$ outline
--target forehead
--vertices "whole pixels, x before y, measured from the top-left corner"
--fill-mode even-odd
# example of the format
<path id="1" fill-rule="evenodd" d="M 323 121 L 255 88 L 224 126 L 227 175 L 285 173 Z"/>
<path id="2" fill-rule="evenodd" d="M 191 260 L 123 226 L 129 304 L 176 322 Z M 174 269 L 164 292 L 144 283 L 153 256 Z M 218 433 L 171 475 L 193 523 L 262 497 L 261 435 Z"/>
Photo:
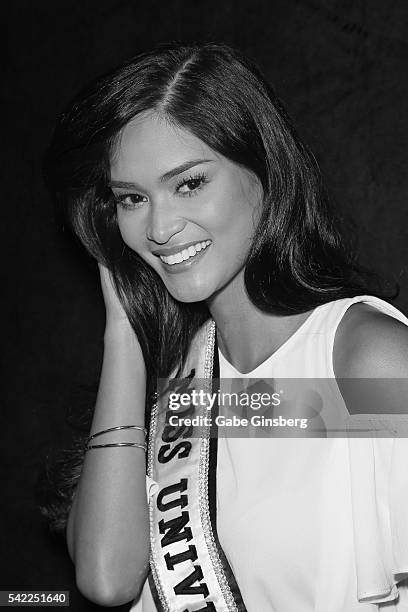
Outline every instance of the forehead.
<path id="1" fill-rule="evenodd" d="M 120 133 L 111 161 L 111 179 L 126 180 L 137 176 L 141 178 L 158 176 L 187 161 L 194 159 L 215 159 L 219 158 L 216 152 L 189 131 L 175 125 L 156 113 L 150 112 L 139 116 L 127 124 Z"/>

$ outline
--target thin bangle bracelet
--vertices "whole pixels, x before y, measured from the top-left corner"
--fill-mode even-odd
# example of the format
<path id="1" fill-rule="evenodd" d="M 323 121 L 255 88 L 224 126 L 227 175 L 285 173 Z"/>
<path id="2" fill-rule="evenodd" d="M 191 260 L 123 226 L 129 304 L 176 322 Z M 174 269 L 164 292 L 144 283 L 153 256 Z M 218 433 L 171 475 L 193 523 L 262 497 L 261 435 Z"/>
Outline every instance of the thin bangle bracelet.
<path id="1" fill-rule="evenodd" d="M 138 430 L 143 431 L 145 438 L 147 434 L 147 430 L 144 427 L 136 425 L 126 425 L 124 426 L 119 426 L 100 431 L 95 433 L 88 438 L 87 443 L 88 443 L 94 438 L 103 434 L 124 429 L 134 429 Z"/>
<path id="2" fill-rule="evenodd" d="M 118 443 L 101 444 L 95 445 L 88 445 L 86 446 L 86 450 L 97 449 L 95 448 L 117 447 L 135 447 L 143 449 L 146 453 L 147 449 L 147 448 L 145 444 L 133 443 L 125 442 L 122 442 Z"/>

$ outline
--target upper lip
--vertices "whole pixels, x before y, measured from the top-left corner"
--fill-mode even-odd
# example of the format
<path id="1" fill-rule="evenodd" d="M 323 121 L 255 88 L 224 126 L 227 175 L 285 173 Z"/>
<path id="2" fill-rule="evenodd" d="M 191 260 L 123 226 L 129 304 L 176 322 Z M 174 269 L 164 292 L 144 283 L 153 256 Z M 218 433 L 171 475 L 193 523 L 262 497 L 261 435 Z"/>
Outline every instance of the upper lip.
<path id="1" fill-rule="evenodd" d="M 203 242 L 208 239 L 203 239 L 201 240 L 197 240 L 190 242 L 177 245 L 173 247 L 166 247 L 152 251 L 152 254 L 159 256 L 169 256 L 180 252 L 184 250 L 201 242 Z"/>

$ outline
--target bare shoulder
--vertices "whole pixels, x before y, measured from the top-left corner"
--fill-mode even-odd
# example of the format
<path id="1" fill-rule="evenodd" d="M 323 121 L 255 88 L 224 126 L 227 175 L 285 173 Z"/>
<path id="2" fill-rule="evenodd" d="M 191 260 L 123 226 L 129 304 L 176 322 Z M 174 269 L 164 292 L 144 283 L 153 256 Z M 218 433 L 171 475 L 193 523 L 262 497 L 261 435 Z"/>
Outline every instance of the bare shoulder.
<path id="1" fill-rule="evenodd" d="M 408 326 L 368 305 L 359 303 L 351 307 L 344 316 L 336 333 L 333 354 L 333 365 L 338 385 L 350 413 L 362 412 L 381 413 L 407 413 L 406 399 L 408 395 Z M 350 379 L 361 379 L 360 384 L 356 381 L 357 385 L 350 385 Z M 369 383 L 364 383 L 364 379 L 376 379 Z M 354 392 L 357 387 L 360 393 Z M 363 398 L 366 392 L 368 398 Z M 366 405 L 370 409 L 363 409 Z"/>
<path id="2" fill-rule="evenodd" d="M 372 377 L 387 378 L 408 377 L 408 326 L 396 319 L 383 313 L 368 304 L 358 303 L 349 308 L 337 329 L 333 352 L 333 361 L 336 377 L 343 378 L 368 378 Z"/>

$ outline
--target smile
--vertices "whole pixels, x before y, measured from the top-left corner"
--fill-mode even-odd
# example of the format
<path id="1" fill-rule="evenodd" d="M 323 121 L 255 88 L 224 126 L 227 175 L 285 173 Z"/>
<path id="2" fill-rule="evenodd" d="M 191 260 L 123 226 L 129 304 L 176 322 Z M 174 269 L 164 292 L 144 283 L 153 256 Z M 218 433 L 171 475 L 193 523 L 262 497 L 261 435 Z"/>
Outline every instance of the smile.
<path id="1" fill-rule="evenodd" d="M 205 241 L 199 242 L 186 248 L 181 251 L 174 254 L 168 256 L 160 255 L 160 259 L 165 263 L 171 266 L 177 264 L 184 262 L 197 256 L 197 254 L 204 250 L 211 244 L 211 240 L 207 240 Z"/>

